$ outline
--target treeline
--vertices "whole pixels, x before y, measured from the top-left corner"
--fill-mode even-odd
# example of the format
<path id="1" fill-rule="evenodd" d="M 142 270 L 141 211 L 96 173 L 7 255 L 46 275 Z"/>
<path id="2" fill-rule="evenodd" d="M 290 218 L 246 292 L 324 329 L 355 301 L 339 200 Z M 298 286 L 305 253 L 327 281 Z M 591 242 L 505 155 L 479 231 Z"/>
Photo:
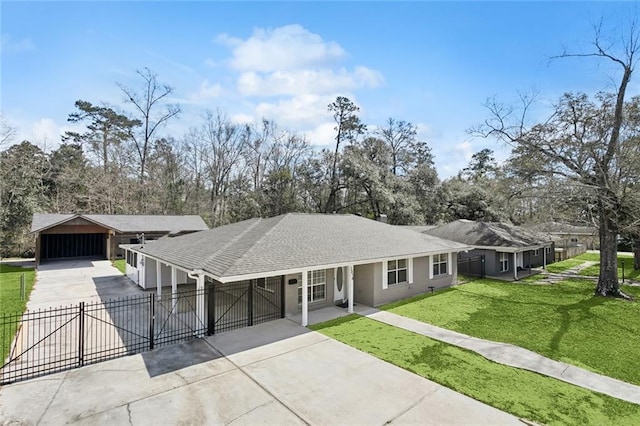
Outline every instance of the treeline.
<path id="1" fill-rule="evenodd" d="M 65 135 L 60 146 L 48 153 L 29 141 L 23 141 L 0 152 L 1 256 L 18 255 L 33 249 L 29 228 L 33 212 L 127 214 L 200 214 L 211 227 L 259 216 L 268 217 L 290 212 L 353 213 L 373 218 L 385 214 L 391 224 L 432 224 L 462 218 L 491 221 L 506 220 L 517 224 L 553 220 L 593 223 L 593 217 L 582 192 L 571 193 L 573 186 L 563 178 L 529 173 L 526 160 L 515 153 L 511 160 L 498 166 L 490 149 L 482 150 L 453 178 L 441 182 L 434 166 L 434 158 L 427 141 L 419 139 L 416 126 L 401 119 L 389 118 L 383 126 L 369 127 L 359 119 L 358 107 L 346 97 L 338 97 L 326 109 L 335 121 L 335 140 L 331 149 L 314 149 L 302 135 L 266 119 L 258 124 L 237 124 L 221 111 L 204 111 L 198 124 L 182 135 L 163 134 L 166 123 L 179 119 L 180 107 L 164 102 L 173 89 L 160 83 L 150 70 L 140 72 L 142 91 L 120 86 L 127 100 L 120 108 L 98 105 L 82 100 L 77 101 L 68 121 L 84 125 L 84 131 Z"/>

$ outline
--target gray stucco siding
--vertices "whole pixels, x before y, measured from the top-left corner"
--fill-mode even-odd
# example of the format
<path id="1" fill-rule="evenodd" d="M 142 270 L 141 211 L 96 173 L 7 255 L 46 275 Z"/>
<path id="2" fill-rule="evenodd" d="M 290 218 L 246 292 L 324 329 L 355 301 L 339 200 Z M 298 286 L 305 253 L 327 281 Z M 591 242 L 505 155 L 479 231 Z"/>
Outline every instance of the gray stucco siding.
<path id="1" fill-rule="evenodd" d="M 413 259 L 413 282 L 409 283 L 393 284 L 384 289 L 382 285 L 382 263 L 377 263 L 374 270 L 379 271 L 375 275 L 379 277 L 374 284 L 374 289 L 373 306 L 377 306 L 421 294 L 430 291 L 429 287 L 440 288 L 448 287 L 454 285 L 457 280 L 457 270 L 456 253 L 451 255 L 451 261 L 447 265 L 447 273 L 429 278 L 429 256 L 419 257 Z"/>
<path id="2" fill-rule="evenodd" d="M 302 305 L 298 303 L 298 290 L 302 284 L 302 274 L 291 274 L 285 276 L 285 314 L 290 315 L 298 313 L 302 311 Z M 333 305 L 335 304 L 334 299 L 334 268 L 325 269 L 325 299 L 308 303 L 310 310 Z M 298 283 L 291 285 L 289 284 L 289 280 L 296 279 Z M 312 291 L 310 287 L 308 291 Z"/>
<path id="3" fill-rule="evenodd" d="M 381 283 L 381 264 L 377 263 L 357 265 L 354 268 L 354 302 L 370 306 L 374 306 L 374 290 L 376 283 Z"/>

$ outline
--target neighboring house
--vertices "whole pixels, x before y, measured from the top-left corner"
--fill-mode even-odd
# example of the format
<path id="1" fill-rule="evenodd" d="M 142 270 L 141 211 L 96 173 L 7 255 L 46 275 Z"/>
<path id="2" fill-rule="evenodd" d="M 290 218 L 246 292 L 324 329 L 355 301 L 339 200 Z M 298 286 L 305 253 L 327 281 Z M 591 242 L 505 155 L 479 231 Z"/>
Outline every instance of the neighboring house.
<path id="1" fill-rule="evenodd" d="M 563 223 L 553 222 L 530 226 L 534 231 L 548 235 L 555 242 L 556 248 L 568 248 L 580 246 L 584 246 L 586 250 L 594 250 L 599 248 L 599 239 L 598 228 L 591 226 L 577 226 Z"/>
<path id="2" fill-rule="evenodd" d="M 272 218 L 256 218 L 192 234 L 140 244 L 122 245 L 127 252 L 127 275 L 144 288 L 155 287 L 161 296 L 163 287 L 171 287 L 172 296 L 176 295 L 180 284 L 195 283 L 197 291 L 208 288 L 216 293 L 209 300 L 208 313 L 215 321 L 240 305 L 254 310 L 255 299 L 269 299 L 271 304 L 278 305 L 283 317 L 302 313 L 302 324 L 307 325 L 309 309 L 341 304 L 353 312 L 353 303 L 375 306 L 457 283 L 456 253 L 471 248 L 466 245 L 415 232 L 411 230 L 352 215 L 295 214 L 290 213 Z M 196 303 L 204 318 L 204 298 Z"/>
<path id="3" fill-rule="evenodd" d="M 474 247 L 471 251 L 458 253 L 459 262 L 475 257 L 484 256 L 484 272 L 486 276 L 503 277 L 508 275 L 517 280 L 519 278 L 518 271 L 536 267 L 543 267 L 554 261 L 554 245 L 551 239 L 516 226 L 502 223 L 477 222 L 468 220 L 458 220 L 423 232 L 427 234 L 448 239 Z"/>
<path id="4" fill-rule="evenodd" d="M 31 232 L 36 234 L 36 264 L 47 260 L 83 257 L 96 257 L 108 259 L 115 259 L 124 257 L 124 251 L 118 247 L 121 243 L 136 243 L 143 234 L 146 240 L 156 239 L 168 235 L 176 235 L 209 229 L 201 217 L 196 215 L 174 216 L 144 215 L 111 215 L 89 214 L 51 214 L 35 213 L 32 220 Z"/>

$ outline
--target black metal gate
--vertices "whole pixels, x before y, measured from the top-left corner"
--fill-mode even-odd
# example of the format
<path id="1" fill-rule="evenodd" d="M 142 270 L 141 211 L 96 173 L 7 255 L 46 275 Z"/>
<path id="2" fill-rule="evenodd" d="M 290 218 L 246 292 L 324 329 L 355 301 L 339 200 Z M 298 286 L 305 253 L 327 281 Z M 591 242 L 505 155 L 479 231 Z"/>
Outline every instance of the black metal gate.
<path id="1" fill-rule="evenodd" d="M 81 302 L 76 305 L 0 316 L 0 360 L 4 362 L 0 368 L 0 385 L 78 367 L 148 350 L 161 346 L 205 335 L 207 331 L 206 310 L 208 294 L 206 290 L 181 291 L 175 295 L 169 293 L 160 298 L 154 293 L 131 297 L 92 302 Z M 197 308 L 198 299 L 202 305 L 200 313 Z"/>
<path id="2" fill-rule="evenodd" d="M 209 334 L 250 326 L 284 317 L 285 300 L 284 281 L 284 276 L 279 276 L 224 284 L 216 283 L 211 285 L 208 310 L 208 326 Z"/>
<path id="3" fill-rule="evenodd" d="M 479 256 L 470 257 L 462 259 L 459 259 L 457 263 L 458 269 L 458 273 L 461 274 L 473 276 L 477 276 L 483 278 L 485 277 L 485 258 L 484 254 Z"/>

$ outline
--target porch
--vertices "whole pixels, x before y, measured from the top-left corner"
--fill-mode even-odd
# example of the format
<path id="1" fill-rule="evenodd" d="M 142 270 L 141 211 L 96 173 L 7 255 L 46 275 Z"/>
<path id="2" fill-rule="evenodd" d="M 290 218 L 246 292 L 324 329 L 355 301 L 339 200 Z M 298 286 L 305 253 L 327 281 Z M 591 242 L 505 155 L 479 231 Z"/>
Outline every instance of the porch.
<path id="1" fill-rule="evenodd" d="M 517 272 L 517 277 L 514 271 L 506 271 L 501 273 L 497 275 L 487 275 L 486 278 L 494 279 L 503 281 L 512 282 L 516 281 L 532 276 L 537 275 L 543 272 L 543 269 L 539 268 L 529 268 L 525 269 L 519 269 Z"/>

